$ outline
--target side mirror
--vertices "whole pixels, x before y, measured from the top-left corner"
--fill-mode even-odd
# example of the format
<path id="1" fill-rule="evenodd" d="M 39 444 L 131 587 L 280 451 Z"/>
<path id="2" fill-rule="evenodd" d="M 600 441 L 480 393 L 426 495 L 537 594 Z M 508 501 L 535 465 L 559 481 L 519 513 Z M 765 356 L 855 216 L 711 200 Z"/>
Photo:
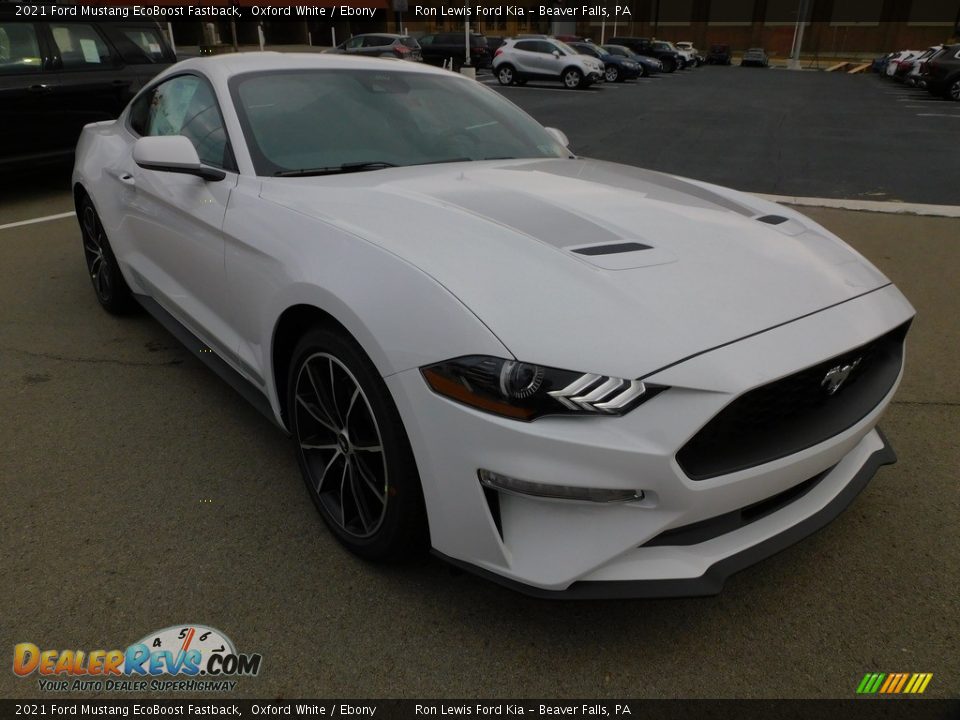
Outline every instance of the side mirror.
<path id="1" fill-rule="evenodd" d="M 560 51 L 556 49 L 555 48 L 552 52 L 552 54 L 555 58 L 559 58 L 561 55 Z"/>
<path id="2" fill-rule="evenodd" d="M 569 147 L 569 140 L 565 134 L 561 130 L 552 127 L 548 127 L 544 129 L 546 129 L 548 133 L 564 147 Z"/>
<path id="3" fill-rule="evenodd" d="M 162 136 L 142 137 L 136 141 L 133 151 L 133 158 L 137 165 L 144 169 L 192 175 L 211 181 L 221 181 L 227 176 L 225 172 L 202 164 L 195 148 L 187 137 L 179 135 L 173 136 Z"/>

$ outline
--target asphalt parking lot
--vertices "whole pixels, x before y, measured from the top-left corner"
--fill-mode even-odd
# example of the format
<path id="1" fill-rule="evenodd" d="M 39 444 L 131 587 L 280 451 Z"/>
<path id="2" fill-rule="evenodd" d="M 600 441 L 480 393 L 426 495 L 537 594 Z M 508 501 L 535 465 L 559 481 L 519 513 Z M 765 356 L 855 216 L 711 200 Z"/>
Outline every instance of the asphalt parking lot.
<path id="1" fill-rule="evenodd" d="M 531 83 L 523 87 L 500 88 L 493 76 L 484 79 L 543 123 L 564 130 L 577 154 L 638 165 L 749 191 L 780 195 L 900 201 L 933 204 L 960 204 L 960 162 L 945 161 L 956 156 L 960 119 L 960 105 L 873 75 L 794 71 L 733 66 L 706 66 L 618 84 L 601 84 L 582 91 L 564 90 L 559 83 Z"/>
<path id="2" fill-rule="evenodd" d="M 146 315 L 117 319 L 100 311 L 83 270 L 78 228 L 73 217 L 0 229 L 0 409 L 0 540 L 3 544 L 0 646 L 29 641 L 48 648 L 121 648 L 156 629 L 183 622 L 202 622 L 227 632 L 240 650 L 264 655 L 260 676 L 240 681 L 236 694 L 249 697 L 850 697 L 867 671 L 933 672 L 926 696 L 955 698 L 960 692 L 956 588 L 960 587 L 960 544 L 956 530 L 960 499 L 960 380 L 956 368 L 960 316 L 955 312 L 960 219 L 807 208 L 805 212 L 845 238 L 893 279 L 919 310 L 909 341 L 905 380 L 882 425 L 899 455 L 899 464 L 882 469 L 850 509 L 817 535 L 733 577 L 719 597 L 657 601 L 549 602 L 524 597 L 431 560 L 401 568 L 366 565 L 341 549 L 326 530 L 303 489 L 289 441 Z M 726 71 L 729 85 L 701 94 L 697 105 L 718 117 L 731 116 L 730 96 L 749 93 L 747 108 L 765 108 L 785 71 L 767 71 L 751 93 L 737 68 L 707 68 L 696 74 L 582 93 L 547 90 L 504 90 L 541 120 L 565 129 L 580 153 L 652 166 L 761 192 L 823 196 L 868 191 L 867 180 L 901 200 L 952 202 L 929 181 L 911 194 L 887 175 L 918 177 L 923 173 L 867 132 L 842 137 L 825 121 L 892 105 L 876 78 L 838 78 L 812 73 L 794 74 L 804 86 L 822 78 L 824 106 L 805 110 L 807 140 L 771 156 L 777 134 L 789 134 L 789 115 L 756 118 L 764 133 L 689 117 L 671 99 Z M 63 172 L 53 171 L 0 185 L 0 226 L 71 210 Z M 22 680 L 0 672 L 0 697 L 37 697 L 36 680 Z M 904 153 L 931 154 L 946 130 L 927 130 Z M 646 122 L 668 114 L 677 132 L 658 140 Z M 830 157 L 834 146 L 875 161 L 871 169 Z M 852 174 L 830 181 L 830 169 L 843 166 Z M 941 178 L 960 169 L 936 162 Z"/>

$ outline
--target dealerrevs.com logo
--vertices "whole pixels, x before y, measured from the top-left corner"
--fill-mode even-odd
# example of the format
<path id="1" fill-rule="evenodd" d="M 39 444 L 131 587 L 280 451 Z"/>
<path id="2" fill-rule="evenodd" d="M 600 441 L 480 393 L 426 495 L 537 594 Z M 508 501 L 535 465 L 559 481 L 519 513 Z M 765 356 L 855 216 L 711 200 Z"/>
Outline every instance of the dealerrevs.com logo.
<path id="1" fill-rule="evenodd" d="M 141 692 L 234 691 L 238 683 L 235 677 L 256 676 L 260 671 L 262 655 L 237 653 L 232 641 L 223 633 L 213 628 L 197 624 L 186 624 L 170 627 L 151 633 L 125 649 L 103 650 L 43 649 L 28 641 L 14 646 L 13 672 L 20 677 L 38 676 L 39 690 L 49 692 L 90 691 Z M 171 676 L 177 679 L 160 679 L 164 676 Z"/>

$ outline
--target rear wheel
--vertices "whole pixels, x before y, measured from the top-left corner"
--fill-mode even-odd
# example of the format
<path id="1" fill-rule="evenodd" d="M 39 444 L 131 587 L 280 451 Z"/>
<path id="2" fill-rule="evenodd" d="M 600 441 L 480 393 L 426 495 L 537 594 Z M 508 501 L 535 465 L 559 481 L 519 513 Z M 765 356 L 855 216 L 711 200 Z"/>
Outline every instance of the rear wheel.
<path id="1" fill-rule="evenodd" d="M 81 229 L 84 255 L 88 272 L 98 301 L 103 308 L 113 314 L 124 314 L 130 311 L 134 305 L 131 292 L 121 273 L 116 259 L 97 213 L 89 197 L 84 196 L 80 203 L 78 212 Z"/>
<path id="2" fill-rule="evenodd" d="M 415 462 L 400 416 L 380 375 L 359 346 L 345 333 L 318 327 L 305 335 L 298 343 L 288 375 L 288 413 L 299 464 L 309 492 L 324 521 L 340 542 L 355 554 L 370 560 L 395 560 L 419 553 L 428 545 L 428 533 L 421 488 Z"/>
<path id="3" fill-rule="evenodd" d="M 663 71 L 667 73 L 673 73 L 676 69 L 676 63 L 671 59 L 666 59 L 662 61 Z"/>
<path id="4" fill-rule="evenodd" d="M 496 71 L 498 83 L 505 86 L 514 84 L 516 81 L 516 73 L 512 65 L 507 64 L 503 64 Z"/>
<path id="5" fill-rule="evenodd" d="M 950 84 L 947 91 L 947 97 L 954 101 L 960 101 L 960 78 L 955 78 Z"/>
<path id="6" fill-rule="evenodd" d="M 567 68 L 561 75 L 561 81 L 566 88 L 571 89 L 576 89 L 581 88 L 584 84 L 584 77 L 580 70 L 575 68 Z"/>

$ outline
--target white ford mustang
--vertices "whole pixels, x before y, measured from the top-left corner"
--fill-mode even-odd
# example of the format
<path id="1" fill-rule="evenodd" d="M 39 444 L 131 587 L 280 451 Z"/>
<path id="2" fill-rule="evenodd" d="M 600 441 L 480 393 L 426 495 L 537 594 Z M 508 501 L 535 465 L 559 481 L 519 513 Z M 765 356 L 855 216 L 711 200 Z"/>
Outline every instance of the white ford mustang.
<path id="1" fill-rule="evenodd" d="M 306 485 L 328 527 L 347 548 L 370 559 L 396 558 L 429 547 L 441 557 L 529 593 L 567 597 L 716 594 L 730 574 L 793 543 L 833 519 L 894 455 L 876 426 L 902 375 L 904 337 L 915 312 L 900 292 L 864 258 L 805 216 L 745 194 L 656 172 L 573 157 L 561 132 L 544 128 L 489 88 L 444 70 L 385 60 L 326 55 L 250 54 L 188 60 L 165 71 L 140 93 L 118 120 L 87 126 L 79 143 L 73 180 L 87 266 L 99 302 L 112 313 L 139 303 L 292 435 Z"/>

